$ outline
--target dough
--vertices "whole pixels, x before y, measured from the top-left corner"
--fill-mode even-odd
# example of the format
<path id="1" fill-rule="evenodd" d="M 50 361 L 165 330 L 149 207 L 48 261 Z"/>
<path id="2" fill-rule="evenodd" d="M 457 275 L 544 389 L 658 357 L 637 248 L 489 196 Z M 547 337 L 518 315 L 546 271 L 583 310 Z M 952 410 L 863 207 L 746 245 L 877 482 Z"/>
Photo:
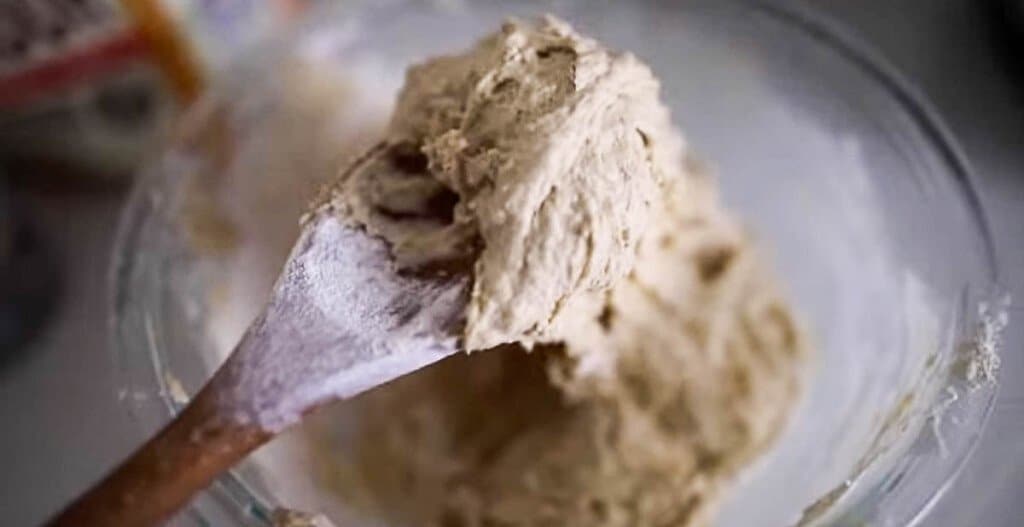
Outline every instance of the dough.
<path id="1" fill-rule="evenodd" d="M 438 58 L 410 69 L 383 145 L 392 155 L 379 170 L 353 170 L 357 177 L 343 177 L 334 197 L 336 207 L 391 240 L 398 260 L 410 265 L 472 252 L 474 284 L 465 333 L 465 348 L 476 351 L 515 341 L 527 345 L 560 339 L 553 331 L 566 306 L 582 294 L 605 290 L 632 270 L 640 237 L 649 229 L 653 202 L 659 199 L 666 181 L 679 173 L 683 160 L 682 137 L 672 128 L 667 110 L 658 99 L 659 84 L 648 67 L 629 54 L 613 54 L 553 17 L 536 26 L 510 23 L 466 53 Z M 452 203 L 455 211 L 439 215 L 445 226 L 439 229 L 428 220 L 410 221 L 409 215 Z"/>
<path id="2" fill-rule="evenodd" d="M 777 436 L 797 396 L 801 366 L 807 354 L 804 336 L 748 235 L 718 202 L 714 180 L 691 159 L 659 96 L 659 85 L 649 68 L 629 54 L 613 53 L 549 16 L 537 22 L 512 22 L 465 53 L 434 59 L 411 69 L 384 142 L 367 158 L 381 170 L 348 171 L 330 194 L 330 207 L 390 241 L 397 260 L 410 267 L 453 261 L 473 272 L 474 284 L 464 337 L 468 350 L 499 349 L 458 356 L 343 403 L 361 423 L 354 431 L 321 418 L 322 480 L 368 513 L 401 525 L 464 526 L 669 526 L 705 524 L 730 480 Z M 350 455 L 331 451 L 327 446 L 341 432 L 353 446 Z"/>

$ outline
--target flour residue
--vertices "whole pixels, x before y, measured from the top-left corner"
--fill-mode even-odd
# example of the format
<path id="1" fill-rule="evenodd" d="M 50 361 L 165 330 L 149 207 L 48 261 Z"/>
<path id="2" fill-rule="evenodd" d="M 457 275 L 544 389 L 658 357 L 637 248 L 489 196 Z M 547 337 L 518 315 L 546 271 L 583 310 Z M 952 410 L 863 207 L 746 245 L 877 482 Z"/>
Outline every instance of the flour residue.
<path id="1" fill-rule="evenodd" d="M 800 327 L 753 242 L 719 202 L 714 178 L 694 160 L 669 120 L 653 73 L 633 56 L 611 52 L 558 19 L 510 23 L 465 53 L 437 58 L 411 68 L 383 143 L 339 178 L 323 207 L 389 240 L 400 264 L 414 267 L 426 261 L 473 261 L 474 286 L 465 338 L 468 349 L 499 348 L 451 358 L 338 406 L 361 423 L 354 433 L 337 429 L 328 418 L 319 419 L 321 478 L 367 516 L 398 525 L 464 526 L 553 524 L 571 526 L 706 525 L 735 474 L 773 442 L 796 398 L 807 345 Z M 339 433 L 351 447 L 330 452 Z"/>

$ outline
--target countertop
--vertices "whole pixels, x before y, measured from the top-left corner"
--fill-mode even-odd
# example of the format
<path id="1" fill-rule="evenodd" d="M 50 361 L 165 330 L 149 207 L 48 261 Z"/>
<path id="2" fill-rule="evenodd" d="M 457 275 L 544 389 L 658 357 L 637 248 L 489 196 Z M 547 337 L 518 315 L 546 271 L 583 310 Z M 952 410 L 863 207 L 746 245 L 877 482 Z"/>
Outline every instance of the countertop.
<path id="1" fill-rule="evenodd" d="M 30 198 L 43 232 L 64 265 L 62 299 L 40 337 L 27 349 L 0 367 L 0 415 L 5 419 L 0 436 L 0 518 L 5 526 L 35 525 L 128 453 L 132 446 L 125 433 L 132 425 L 116 406 L 113 370 L 107 344 L 107 268 L 119 208 L 125 196 L 120 192 L 35 195 Z M 816 5 L 857 32 L 895 65 L 933 103 L 960 142 L 975 169 L 983 203 L 990 214 L 1003 280 L 1020 304 L 1024 299 L 1024 64 L 1024 48 L 1018 56 L 1021 69 L 1015 72 L 1014 57 L 994 35 L 985 0 L 820 0 Z M 1018 526 L 1024 524 L 1024 441 L 1006 441 L 1006 437 L 1024 438 L 1024 382 L 1004 382 L 993 416 L 979 448 L 945 498 L 925 517 L 924 526 Z M 1014 307 L 1002 356 L 1004 372 L 1024 372 L 1024 308 Z"/>

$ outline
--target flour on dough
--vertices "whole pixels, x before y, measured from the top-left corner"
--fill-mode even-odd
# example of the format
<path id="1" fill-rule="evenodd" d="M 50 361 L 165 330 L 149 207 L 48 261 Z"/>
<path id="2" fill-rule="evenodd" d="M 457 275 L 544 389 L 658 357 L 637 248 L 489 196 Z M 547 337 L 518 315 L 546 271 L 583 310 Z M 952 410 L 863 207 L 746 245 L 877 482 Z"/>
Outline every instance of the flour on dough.
<path id="1" fill-rule="evenodd" d="M 323 450 L 322 478 L 359 507 L 397 523 L 443 527 L 526 526 L 703 526 L 736 473 L 767 447 L 782 428 L 798 393 L 801 366 L 808 353 L 804 336 L 747 233 L 719 203 L 714 179 L 694 162 L 659 96 L 659 83 L 649 68 L 631 54 L 612 52 L 552 16 L 533 22 L 511 21 L 464 53 L 436 58 L 411 68 L 384 140 L 364 161 L 380 168 L 344 173 L 328 195 L 328 207 L 390 241 L 397 261 L 409 267 L 455 261 L 475 277 L 464 337 L 468 350 L 491 350 L 457 356 L 342 404 L 360 417 L 351 453 Z M 339 430 L 326 417 L 313 424 L 327 437 Z"/>

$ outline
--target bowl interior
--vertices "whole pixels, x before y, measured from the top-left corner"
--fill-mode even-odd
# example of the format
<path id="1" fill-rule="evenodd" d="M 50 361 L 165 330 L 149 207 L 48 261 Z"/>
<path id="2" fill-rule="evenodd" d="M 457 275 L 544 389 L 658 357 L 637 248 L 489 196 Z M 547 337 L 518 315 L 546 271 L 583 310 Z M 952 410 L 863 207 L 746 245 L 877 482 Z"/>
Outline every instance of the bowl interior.
<path id="1" fill-rule="evenodd" d="M 440 10 L 418 4 L 341 10 L 250 57 L 193 111 L 173 147 L 152 166 L 127 210 L 115 272 L 115 327 L 129 398 L 145 429 L 153 429 L 207 378 L 260 307 L 297 231 L 295 220 L 321 180 L 332 176 L 340 160 L 356 153 L 378 134 L 408 63 L 467 45 L 507 17 L 553 11 L 613 47 L 630 50 L 649 63 L 663 82 L 663 96 L 696 152 L 716 168 L 727 204 L 744 219 L 771 257 L 814 338 L 817 354 L 802 402 L 776 446 L 745 473 L 719 518 L 719 525 L 790 525 L 815 503 L 805 521 L 824 523 L 863 520 L 909 524 L 932 502 L 969 452 L 991 401 L 992 388 L 969 389 L 954 373 L 960 343 L 973 338 L 979 302 L 985 299 L 994 273 L 987 233 L 957 153 L 924 108 L 878 65 L 833 31 L 802 16 L 741 2 L 697 1 L 675 5 L 511 2 Z M 312 478 L 300 431 L 266 448 L 197 504 L 192 519 L 226 517 L 259 523 L 266 504 L 281 503 L 345 514 L 342 506 L 328 504 Z"/>

